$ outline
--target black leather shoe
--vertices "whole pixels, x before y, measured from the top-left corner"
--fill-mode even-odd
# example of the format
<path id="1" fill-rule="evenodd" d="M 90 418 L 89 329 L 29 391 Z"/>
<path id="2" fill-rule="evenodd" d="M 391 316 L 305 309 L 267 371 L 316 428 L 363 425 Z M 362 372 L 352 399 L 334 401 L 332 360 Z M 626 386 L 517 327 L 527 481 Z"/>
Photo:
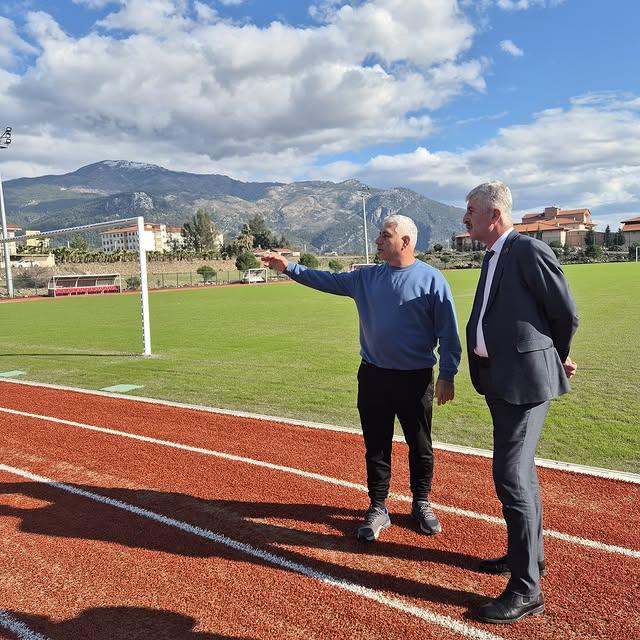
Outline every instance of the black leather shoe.
<path id="1" fill-rule="evenodd" d="M 495 624 L 511 624 L 521 619 L 526 616 L 542 613 L 544 610 L 544 603 L 542 593 L 535 596 L 524 596 L 507 591 L 505 591 L 498 597 L 492 600 L 478 609 L 474 617 L 483 622 Z"/>
<path id="2" fill-rule="evenodd" d="M 511 574 L 506 555 L 505 555 L 498 558 L 481 560 L 477 568 L 479 572 L 491 574 L 508 576 Z M 546 576 L 546 566 L 544 561 L 538 562 L 540 576 L 542 577 Z"/>

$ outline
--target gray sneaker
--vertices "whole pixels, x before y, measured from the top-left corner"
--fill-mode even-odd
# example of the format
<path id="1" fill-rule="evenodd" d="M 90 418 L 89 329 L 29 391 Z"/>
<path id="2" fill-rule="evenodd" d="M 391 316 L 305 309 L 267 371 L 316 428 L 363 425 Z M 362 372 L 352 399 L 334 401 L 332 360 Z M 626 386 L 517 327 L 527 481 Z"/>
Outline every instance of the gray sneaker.
<path id="1" fill-rule="evenodd" d="M 357 533 L 358 540 L 362 542 L 373 542 L 378 539 L 380 532 L 391 525 L 391 521 L 387 510 L 378 508 L 371 505 L 367 511 L 363 522 L 358 526 Z"/>
<path id="2" fill-rule="evenodd" d="M 429 535 L 440 533 L 442 529 L 440 524 L 429 502 L 430 501 L 420 501 L 413 503 L 411 515 L 417 521 L 419 530 L 423 533 Z"/>

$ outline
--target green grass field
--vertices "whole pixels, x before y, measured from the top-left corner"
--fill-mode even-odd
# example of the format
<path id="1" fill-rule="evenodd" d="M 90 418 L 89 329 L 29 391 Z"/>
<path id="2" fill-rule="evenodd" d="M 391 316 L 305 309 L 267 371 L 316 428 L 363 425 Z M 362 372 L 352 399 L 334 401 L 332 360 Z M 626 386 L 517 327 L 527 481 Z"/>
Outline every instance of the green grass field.
<path id="1" fill-rule="evenodd" d="M 225 287 L 152 293 L 150 297 L 153 358 L 129 355 L 141 351 L 139 295 L 55 299 L 1 304 L 0 371 L 24 370 L 24 379 L 96 389 L 122 383 L 143 385 L 138 395 L 358 427 L 355 399 L 358 352 L 357 317 L 352 300 L 319 293 L 295 284 L 276 284 L 268 286 Z M 571 352 L 579 367 L 571 394 L 553 402 L 538 453 L 542 457 L 640 473 L 640 331 L 640 265 L 633 263 L 566 266 L 566 272 L 578 304 L 581 323 Z M 438 441 L 491 448 L 491 433 L 485 401 L 472 390 L 463 355 L 454 403 L 434 409 L 434 434 Z M 468 317 L 479 270 L 445 271 L 454 293 L 462 331 Z"/>

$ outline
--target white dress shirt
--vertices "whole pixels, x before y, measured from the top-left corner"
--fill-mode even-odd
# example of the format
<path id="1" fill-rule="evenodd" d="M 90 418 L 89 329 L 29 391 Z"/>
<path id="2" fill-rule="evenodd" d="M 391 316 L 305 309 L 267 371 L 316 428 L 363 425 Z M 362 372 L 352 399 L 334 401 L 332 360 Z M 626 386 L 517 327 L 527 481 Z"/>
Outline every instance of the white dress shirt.
<path id="1" fill-rule="evenodd" d="M 480 357 L 488 358 L 488 354 L 482 327 L 482 323 L 486 308 L 490 291 L 497 263 L 499 259 L 502 248 L 508 235 L 513 231 L 513 226 L 507 230 L 496 240 L 491 249 L 494 253 L 489 261 L 487 269 L 487 275 L 483 295 L 483 301 L 477 325 L 476 334 L 476 345 L 473 352 Z"/>

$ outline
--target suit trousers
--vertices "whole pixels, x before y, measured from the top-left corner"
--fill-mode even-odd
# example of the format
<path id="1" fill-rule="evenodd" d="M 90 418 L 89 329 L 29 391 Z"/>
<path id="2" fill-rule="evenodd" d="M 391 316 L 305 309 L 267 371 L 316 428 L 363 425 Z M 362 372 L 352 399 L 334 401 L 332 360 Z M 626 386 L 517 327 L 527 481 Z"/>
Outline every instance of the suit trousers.
<path id="1" fill-rule="evenodd" d="M 364 437 L 368 492 L 372 503 L 382 504 L 388 496 L 391 476 L 391 457 L 395 418 L 397 416 L 403 431 L 409 450 L 410 485 L 414 500 L 427 500 L 431 487 L 433 472 L 433 451 L 431 433 L 433 397 L 434 390 L 432 368 L 406 371 L 380 368 L 363 361 L 358 372 L 358 408 Z"/>
<path id="2" fill-rule="evenodd" d="M 503 513 L 507 528 L 507 556 L 511 574 L 506 590 L 525 596 L 540 594 L 540 579 L 538 562 L 544 560 L 542 513 L 538 479 L 534 458 L 544 421 L 550 405 L 549 401 L 538 403 L 518 405 L 511 404 L 496 396 L 488 386 L 484 386 L 486 402 L 492 416 L 494 449 L 493 454 L 493 479 L 497 495 L 502 504 Z M 481 369 L 481 378 L 486 378 Z"/>

